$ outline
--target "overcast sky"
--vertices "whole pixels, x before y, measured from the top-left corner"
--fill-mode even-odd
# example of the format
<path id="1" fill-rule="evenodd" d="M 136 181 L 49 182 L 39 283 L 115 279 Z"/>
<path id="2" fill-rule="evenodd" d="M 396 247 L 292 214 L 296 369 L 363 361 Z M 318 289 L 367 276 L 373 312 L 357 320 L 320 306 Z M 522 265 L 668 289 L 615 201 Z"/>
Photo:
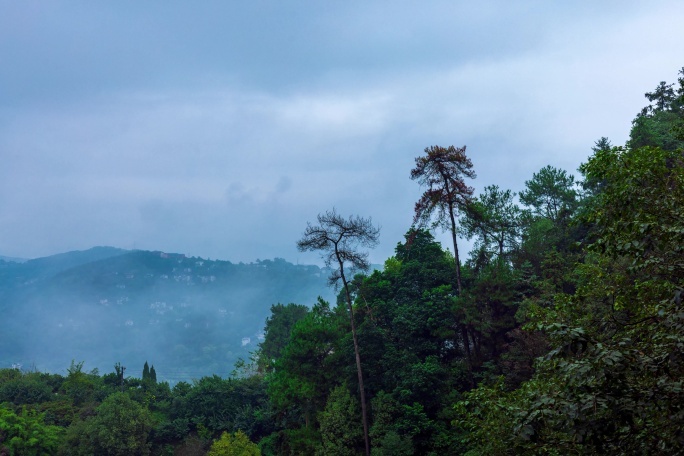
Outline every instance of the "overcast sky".
<path id="1" fill-rule="evenodd" d="M 477 192 L 490 183 L 519 192 L 535 171 L 548 164 L 573 172 L 588 157 L 595 141 L 605 135 L 617 146 L 626 140 L 632 118 L 647 103 L 643 95 L 663 80 L 673 83 L 684 62 L 684 3 L 680 1 L 358 1 L 115 1 L 0 1 L 0 255 L 31 258 L 100 245 L 182 253 L 236 262 L 281 257 L 293 262 L 313 262 L 317 258 L 297 252 L 295 243 L 318 213 L 334 207 L 343 215 L 371 216 L 381 228 L 381 244 L 371 254 L 372 262 L 383 263 L 411 224 L 413 206 L 422 189 L 408 177 L 416 156 L 430 145 L 465 145 L 479 177 L 471 183 Z"/>

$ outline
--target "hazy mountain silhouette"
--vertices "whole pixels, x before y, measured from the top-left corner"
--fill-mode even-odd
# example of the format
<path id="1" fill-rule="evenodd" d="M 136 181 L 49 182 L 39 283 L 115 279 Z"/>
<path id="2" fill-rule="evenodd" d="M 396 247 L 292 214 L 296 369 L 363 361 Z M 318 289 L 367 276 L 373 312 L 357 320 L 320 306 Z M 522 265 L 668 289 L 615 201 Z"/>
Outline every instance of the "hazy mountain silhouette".
<path id="1" fill-rule="evenodd" d="M 238 357 L 246 358 L 255 350 L 272 304 L 295 302 L 311 306 L 319 295 L 332 301 L 334 294 L 326 285 L 327 271 L 312 265 L 294 265 L 282 259 L 264 260 L 249 264 L 191 258 L 181 254 L 144 251 L 129 251 L 108 247 L 97 247 L 86 251 L 70 252 L 20 263 L 0 261 L 0 307 L 3 317 L 0 323 L 0 368 L 21 362 L 24 368 L 34 366 L 40 370 L 63 372 L 72 360 L 85 361 L 86 369 L 99 368 L 101 373 L 112 371 L 116 361 L 128 366 L 132 375 L 148 360 L 154 364 L 160 379 L 185 380 L 215 373 L 227 376 Z"/>

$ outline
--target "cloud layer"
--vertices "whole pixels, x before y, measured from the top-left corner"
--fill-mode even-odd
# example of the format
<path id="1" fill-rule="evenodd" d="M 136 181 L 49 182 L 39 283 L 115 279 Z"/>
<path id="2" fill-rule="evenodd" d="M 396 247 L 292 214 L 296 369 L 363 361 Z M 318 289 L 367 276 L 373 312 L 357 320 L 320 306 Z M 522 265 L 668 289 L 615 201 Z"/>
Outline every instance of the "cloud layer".
<path id="1" fill-rule="evenodd" d="M 242 5 L 212 1 L 201 5 L 171 2 L 160 5 L 119 2 L 115 4 L 12 2 L 0 7 L 0 173 L 0 255 L 32 257 L 100 245 L 182 252 L 205 257 L 244 261 L 275 257 L 305 262 L 316 258 L 296 253 L 295 245 L 308 221 L 332 206 L 342 213 L 370 216 L 383 227 L 381 244 L 371 258 L 382 263 L 411 224 L 413 204 L 421 190 L 407 178 L 415 157 L 431 144 L 466 146 L 477 171 L 476 190 L 493 183 L 519 191 L 534 172 L 548 163 L 574 172 L 598 137 L 607 136 L 617 145 L 626 141 L 631 119 L 646 102 L 642 95 L 663 80 L 673 81 L 682 65 L 680 43 L 684 42 L 684 6 L 679 2 L 575 2 L 563 6 L 540 2 L 483 2 L 476 7 L 458 2 L 403 2 L 286 3 L 257 1 Z"/>

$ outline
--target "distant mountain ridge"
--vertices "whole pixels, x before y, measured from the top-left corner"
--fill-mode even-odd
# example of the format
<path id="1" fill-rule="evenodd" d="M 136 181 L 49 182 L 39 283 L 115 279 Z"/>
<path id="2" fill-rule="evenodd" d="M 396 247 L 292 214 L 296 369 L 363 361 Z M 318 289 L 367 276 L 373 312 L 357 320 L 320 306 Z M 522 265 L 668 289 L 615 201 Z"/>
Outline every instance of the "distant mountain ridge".
<path id="1" fill-rule="evenodd" d="M 99 246 L 83 251 L 72 251 L 34 259 L 20 261 L 12 261 L 12 263 L 17 263 L 19 266 L 12 265 L 11 270 L 16 273 L 23 274 L 27 277 L 46 277 L 70 268 L 91 262 L 100 260 L 127 253 L 127 250 L 110 247 Z M 0 276 L 0 280 L 4 279 Z"/>
<path id="2" fill-rule="evenodd" d="M 160 378 L 176 381 L 217 373 L 223 375 L 231 371 L 238 357 L 247 358 L 256 347 L 272 304 L 293 302 L 312 305 L 319 295 L 331 301 L 335 295 L 326 285 L 328 271 L 313 265 L 294 265 L 282 259 L 265 260 L 247 264 L 204 259 L 166 252 L 131 251 L 108 247 L 97 247 L 84 251 L 69 252 L 19 263 L 0 261 L 0 310 L 4 317 L 0 321 L 0 368 L 18 363 L 50 371 L 64 370 L 73 358 L 108 373 L 117 361 L 138 368 L 147 360 L 155 365 Z"/>
<path id="3" fill-rule="evenodd" d="M 28 261 L 27 259 L 21 258 L 12 257 L 2 256 L 0 254 L 0 262 L 9 262 L 22 263 Z"/>

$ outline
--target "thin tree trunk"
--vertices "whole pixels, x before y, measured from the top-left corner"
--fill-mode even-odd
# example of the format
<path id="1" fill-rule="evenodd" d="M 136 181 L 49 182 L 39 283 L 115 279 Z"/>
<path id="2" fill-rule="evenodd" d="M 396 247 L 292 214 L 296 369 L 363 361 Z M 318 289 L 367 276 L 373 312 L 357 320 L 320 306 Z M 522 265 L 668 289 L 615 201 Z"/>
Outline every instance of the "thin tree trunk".
<path id="1" fill-rule="evenodd" d="M 454 254 L 456 270 L 457 290 L 460 297 L 462 294 L 462 290 L 461 275 L 460 262 L 457 244 L 456 227 L 454 212 L 453 202 L 449 202 L 449 214 L 451 225 L 451 231 L 454 250 Z M 470 384 L 474 389 L 473 365 L 471 349 L 466 326 L 462 326 L 462 334 L 464 342 L 464 347 L 466 351 L 467 357 L 469 380 Z M 448 182 L 445 178 L 445 183 L 448 190 Z"/>
<path id="2" fill-rule="evenodd" d="M 451 224 L 451 231 L 454 249 L 454 253 L 456 266 L 456 270 L 457 288 L 459 296 L 463 293 L 462 292 L 460 262 L 457 244 L 456 230 L 456 226 L 453 207 L 453 203 L 449 203 L 449 213 Z"/>
<path id="3" fill-rule="evenodd" d="M 340 272 L 345 292 L 350 318 L 355 354 L 359 386 L 361 406 L 363 427 L 364 431 L 364 437 L 366 456 L 370 456 L 369 428 L 367 418 L 367 414 L 364 384 L 361 363 L 359 348 L 357 338 L 351 297 L 346 279 L 344 274 L 343 263 L 338 256 L 338 260 L 340 265 Z"/>

